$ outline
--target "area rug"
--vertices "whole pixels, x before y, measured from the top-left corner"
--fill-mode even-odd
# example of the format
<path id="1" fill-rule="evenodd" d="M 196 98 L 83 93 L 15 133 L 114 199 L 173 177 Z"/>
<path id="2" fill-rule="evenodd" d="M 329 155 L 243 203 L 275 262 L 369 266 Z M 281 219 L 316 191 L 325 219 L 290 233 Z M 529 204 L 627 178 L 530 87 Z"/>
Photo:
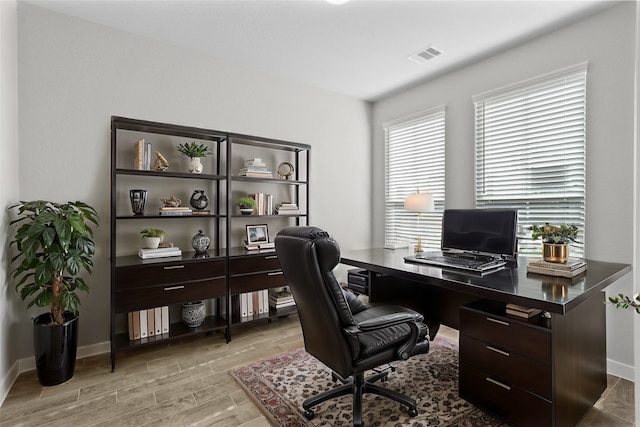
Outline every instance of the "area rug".
<path id="1" fill-rule="evenodd" d="M 406 394 L 417 400 L 419 415 L 410 418 L 405 407 L 389 399 L 366 393 L 363 398 L 363 419 L 365 426 L 400 426 L 423 427 L 429 426 L 450 427 L 502 427 L 507 425 L 458 397 L 458 351 L 457 342 L 438 336 L 431 344 L 429 353 L 412 357 L 407 361 L 393 363 L 396 371 L 390 373 L 387 381 L 378 384 Z M 301 348 L 266 360 L 260 361 L 229 372 L 259 407 L 273 425 L 290 427 L 303 426 L 352 426 L 352 396 L 345 396 L 328 401 L 314 407 L 315 417 L 311 420 L 305 419 L 301 406 L 303 400 L 314 394 L 334 387 L 329 369 Z"/>

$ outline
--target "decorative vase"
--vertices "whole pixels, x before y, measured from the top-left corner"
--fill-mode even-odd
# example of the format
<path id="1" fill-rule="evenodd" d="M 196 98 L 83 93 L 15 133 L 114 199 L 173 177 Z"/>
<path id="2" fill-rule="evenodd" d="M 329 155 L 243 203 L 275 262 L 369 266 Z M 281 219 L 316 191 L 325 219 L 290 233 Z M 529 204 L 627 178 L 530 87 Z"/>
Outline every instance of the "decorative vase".
<path id="1" fill-rule="evenodd" d="M 143 240 L 145 247 L 149 249 L 157 249 L 159 246 L 161 239 L 160 237 L 144 237 Z"/>
<path id="2" fill-rule="evenodd" d="M 210 245 L 210 238 L 204 234 L 202 230 L 198 230 L 197 234 L 193 236 L 192 241 L 192 246 L 197 254 L 204 253 L 206 252 Z"/>
<path id="3" fill-rule="evenodd" d="M 184 303 L 182 307 L 181 314 L 183 321 L 187 327 L 199 327 L 203 322 L 206 316 L 206 310 L 203 301 L 196 301 L 194 302 Z"/>
<path id="4" fill-rule="evenodd" d="M 193 157 L 195 158 L 191 158 L 189 166 L 189 172 L 198 174 L 202 172 L 203 170 L 203 166 L 201 162 L 201 158 L 197 157 Z"/>
<path id="5" fill-rule="evenodd" d="M 34 353 L 35 357 L 38 379 L 43 386 L 51 386 L 61 384 L 71 379 L 74 374 L 76 359 L 78 335 L 78 316 L 70 312 L 64 312 L 64 322 L 60 325 L 51 325 L 52 318 L 50 313 L 44 313 L 36 317 L 33 324 Z"/>
<path id="6" fill-rule="evenodd" d="M 147 190 L 139 189 L 131 189 L 130 192 L 130 199 L 132 211 L 134 215 L 144 215 L 145 208 L 148 192 Z"/>
<path id="7" fill-rule="evenodd" d="M 543 260 L 550 262 L 559 263 L 567 263 L 569 256 L 569 251 L 568 244 L 564 243 L 559 244 L 547 243 L 543 243 Z"/>
<path id="8" fill-rule="evenodd" d="M 208 197 L 205 195 L 204 190 L 194 190 L 190 200 L 190 204 L 194 209 L 198 210 L 202 210 L 207 208 L 209 201 Z"/>
<path id="9" fill-rule="evenodd" d="M 250 208 L 240 208 L 240 211 L 242 215 L 250 215 L 252 214 L 254 210 Z"/>

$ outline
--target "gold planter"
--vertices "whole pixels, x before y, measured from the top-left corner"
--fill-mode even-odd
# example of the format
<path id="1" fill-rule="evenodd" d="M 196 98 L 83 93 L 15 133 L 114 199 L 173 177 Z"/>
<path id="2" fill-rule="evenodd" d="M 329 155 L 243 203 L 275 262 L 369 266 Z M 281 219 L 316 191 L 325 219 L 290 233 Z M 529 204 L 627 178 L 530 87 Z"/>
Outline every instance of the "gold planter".
<path id="1" fill-rule="evenodd" d="M 545 261 L 559 263 L 567 263 L 569 256 L 569 249 L 568 244 L 561 244 L 543 243 L 543 258 Z"/>

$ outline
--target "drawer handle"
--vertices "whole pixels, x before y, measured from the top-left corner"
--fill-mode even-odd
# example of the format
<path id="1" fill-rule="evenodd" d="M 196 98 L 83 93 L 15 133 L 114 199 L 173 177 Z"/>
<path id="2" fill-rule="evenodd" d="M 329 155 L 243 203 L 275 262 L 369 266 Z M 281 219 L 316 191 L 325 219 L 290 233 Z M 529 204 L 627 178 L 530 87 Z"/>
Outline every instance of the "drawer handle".
<path id="1" fill-rule="evenodd" d="M 509 357 L 510 355 L 511 354 L 507 352 L 496 348 L 488 345 L 487 344 L 486 349 L 487 349 L 505 356 Z"/>
<path id="2" fill-rule="evenodd" d="M 492 318 L 488 317 L 486 317 L 486 320 L 496 323 L 501 324 L 499 325 L 509 326 L 510 324 L 511 323 L 507 322 Z"/>
<path id="3" fill-rule="evenodd" d="M 167 291 L 169 291 L 183 289 L 186 287 L 183 285 L 178 285 L 180 286 L 167 287 L 162 290 Z"/>
<path id="4" fill-rule="evenodd" d="M 167 266 L 163 267 L 164 269 L 165 270 L 169 270 L 180 269 L 184 268 L 184 265 L 175 265 L 173 266 Z"/>
<path id="5" fill-rule="evenodd" d="M 265 256 L 264 259 L 266 260 L 277 259 L 277 255 L 275 256 Z"/>
<path id="6" fill-rule="evenodd" d="M 509 391 L 511 390 L 511 386 L 509 386 L 501 382 L 489 377 L 486 377 L 486 380 Z"/>
<path id="7" fill-rule="evenodd" d="M 281 271 L 279 272 L 272 272 L 268 273 L 268 277 L 269 276 L 283 275 L 284 273 Z"/>

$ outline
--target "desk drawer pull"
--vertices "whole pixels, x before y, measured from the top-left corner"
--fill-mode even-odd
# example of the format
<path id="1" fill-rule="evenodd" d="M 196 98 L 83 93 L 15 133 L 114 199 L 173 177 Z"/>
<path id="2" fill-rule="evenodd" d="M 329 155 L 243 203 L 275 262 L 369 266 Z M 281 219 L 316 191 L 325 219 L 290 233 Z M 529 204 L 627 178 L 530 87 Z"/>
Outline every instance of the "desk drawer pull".
<path id="1" fill-rule="evenodd" d="M 510 355 L 511 354 L 507 352 L 496 348 L 488 345 L 486 345 L 486 349 L 490 350 L 499 354 L 509 357 Z"/>
<path id="2" fill-rule="evenodd" d="M 486 317 L 486 320 L 502 325 L 507 326 L 511 325 L 509 324 L 511 323 L 507 322 L 492 318 L 488 317 Z"/>
<path id="3" fill-rule="evenodd" d="M 283 275 L 283 272 L 281 271 L 277 272 L 272 272 L 268 273 L 268 277 L 269 276 Z"/>
<path id="4" fill-rule="evenodd" d="M 167 287 L 162 290 L 167 291 L 168 291 L 184 289 L 186 287 L 183 285 L 178 285 L 180 286 Z"/>
<path id="5" fill-rule="evenodd" d="M 176 265 L 172 266 L 166 266 L 162 268 L 165 270 L 169 270 L 180 269 L 184 268 L 184 265 Z"/>
<path id="6" fill-rule="evenodd" d="M 486 380 L 492 383 L 509 391 L 511 390 L 511 386 L 506 385 L 501 382 L 489 377 L 486 377 Z"/>
<path id="7" fill-rule="evenodd" d="M 277 256 L 265 256 L 264 259 L 267 260 L 273 259 L 277 259 Z"/>

